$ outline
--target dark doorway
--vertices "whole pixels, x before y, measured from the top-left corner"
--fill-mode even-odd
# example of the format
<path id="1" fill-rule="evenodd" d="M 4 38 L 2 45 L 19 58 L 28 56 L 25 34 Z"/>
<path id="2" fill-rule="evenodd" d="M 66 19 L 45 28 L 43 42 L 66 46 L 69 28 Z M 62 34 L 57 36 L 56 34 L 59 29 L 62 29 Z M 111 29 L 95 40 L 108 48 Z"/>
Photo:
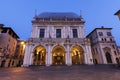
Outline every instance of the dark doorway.
<path id="1" fill-rule="evenodd" d="M 97 59 L 94 59 L 94 64 L 98 64 L 98 63 Z"/>
<path id="2" fill-rule="evenodd" d="M 1 64 L 1 67 L 4 67 L 6 61 L 4 59 Z"/>
<path id="3" fill-rule="evenodd" d="M 116 58 L 117 65 L 118 64 L 120 63 L 118 58 Z"/>
<path id="4" fill-rule="evenodd" d="M 112 61 L 111 56 L 109 52 L 106 52 L 106 57 L 107 63 L 112 63 Z"/>

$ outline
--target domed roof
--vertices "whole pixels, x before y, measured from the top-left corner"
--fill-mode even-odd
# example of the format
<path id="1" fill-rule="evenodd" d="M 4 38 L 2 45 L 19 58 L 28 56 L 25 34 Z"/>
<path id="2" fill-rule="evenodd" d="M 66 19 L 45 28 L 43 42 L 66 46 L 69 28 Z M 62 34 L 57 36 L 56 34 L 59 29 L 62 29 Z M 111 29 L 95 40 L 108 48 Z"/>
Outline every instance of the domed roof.
<path id="1" fill-rule="evenodd" d="M 80 18 L 80 16 L 72 12 L 45 12 L 43 13 L 42 13 L 36 17 L 40 18 Z"/>

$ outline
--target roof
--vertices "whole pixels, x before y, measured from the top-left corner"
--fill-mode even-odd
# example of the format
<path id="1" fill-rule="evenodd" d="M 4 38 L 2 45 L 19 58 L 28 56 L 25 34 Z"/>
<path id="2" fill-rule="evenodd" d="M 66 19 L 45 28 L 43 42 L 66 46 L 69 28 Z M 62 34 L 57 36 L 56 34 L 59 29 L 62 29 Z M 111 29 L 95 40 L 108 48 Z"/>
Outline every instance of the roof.
<path id="1" fill-rule="evenodd" d="M 109 30 L 113 29 L 111 28 L 107 28 L 101 27 L 103 28 L 96 28 L 86 36 L 88 37 L 94 32 L 97 30 L 103 29 L 104 30 L 108 29 Z"/>
<path id="2" fill-rule="evenodd" d="M 120 14 L 120 10 L 119 10 L 113 15 L 116 15 Z"/>
<path id="3" fill-rule="evenodd" d="M 80 18 L 80 16 L 72 12 L 45 12 L 43 13 L 42 13 L 36 17 L 40 18 Z"/>
<path id="4" fill-rule="evenodd" d="M 2 29 L 9 29 L 14 33 L 12 34 L 16 35 L 17 38 L 19 38 L 19 37 L 14 31 L 11 27 L 2 27 Z"/>

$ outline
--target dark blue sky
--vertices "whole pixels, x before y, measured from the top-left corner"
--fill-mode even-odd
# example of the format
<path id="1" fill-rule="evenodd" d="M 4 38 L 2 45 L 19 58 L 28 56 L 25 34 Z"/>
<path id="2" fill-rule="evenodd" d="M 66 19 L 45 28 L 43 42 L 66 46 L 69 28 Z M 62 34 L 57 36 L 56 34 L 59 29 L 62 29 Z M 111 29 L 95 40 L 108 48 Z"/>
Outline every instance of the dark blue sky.
<path id="1" fill-rule="evenodd" d="M 6 26 L 12 27 L 15 31 L 20 37 L 20 39 L 26 39 L 30 37 L 31 27 L 32 29 L 31 21 L 33 18 L 35 13 L 35 9 L 37 10 L 37 14 L 39 14 L 42 12 L 74 12 L 79 15 L 80 14 L 80 10 L 82 11 L 82 15 L 85 21 L 86 21 L 85 25 L 85 29 L 86 35 L 91 32 L 94 28 L 101 27 L 101 26 L 113 28 L 112 32 L 118 45 L 120 45 L 120 22 L 117 17 L 118 16 L 114 16 L 114 13 L 118 10 L 120 9 L 120 0 L 1 0 L 0 5 L 0 23 L 2 23 Z"/>

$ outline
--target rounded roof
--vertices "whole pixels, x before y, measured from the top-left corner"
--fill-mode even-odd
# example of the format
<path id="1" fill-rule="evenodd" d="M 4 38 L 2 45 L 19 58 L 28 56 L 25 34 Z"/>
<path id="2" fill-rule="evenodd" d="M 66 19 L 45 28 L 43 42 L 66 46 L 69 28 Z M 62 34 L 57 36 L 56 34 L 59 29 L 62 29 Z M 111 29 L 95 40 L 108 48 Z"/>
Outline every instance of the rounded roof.
<path id="1" fill-rule="evenodd" d="M 40 18 L 80 18 L 80 16 L 72 12 L 45 12 L 43 13 L 42 13 L 36 17 Z"/>

